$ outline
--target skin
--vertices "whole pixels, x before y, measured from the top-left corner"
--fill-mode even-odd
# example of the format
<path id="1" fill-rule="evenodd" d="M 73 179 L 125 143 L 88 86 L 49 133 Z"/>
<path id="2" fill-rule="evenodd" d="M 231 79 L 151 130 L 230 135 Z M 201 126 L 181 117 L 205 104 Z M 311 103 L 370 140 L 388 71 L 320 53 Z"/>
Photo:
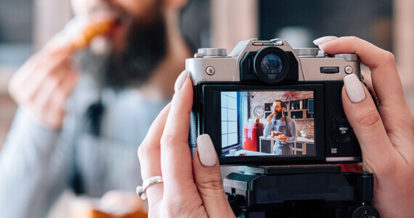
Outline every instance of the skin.
<path id="1" fill-rule="evenodd" d="M 284 111 L 284 109 L 286 108 L 282 107 L 281 102 L 275 102 L 275 104 L 274 109 L 273 107 L 274 112 L 268 116 L 267 121 L 270 124 L 272 122 L 273 116 L 275 116 L 277 112 Z M 289 139 L 289 137 L 283 140 L 279 140 L 282 142 L 280 143 L 286 143 Z M 280 120 L 284 120 L 285 118 L 285 117 L 283 114 Z"/>
<path id="2" fill-rule="evenodd" d="M 267 120 L 269 121 L 267 122 L 271 122 L 273 118 L 274 114 L 275 116 L 277 112 L 284 111 L 284 108 L 282 108 L 281 103 L 282 102 L 275 102 L 275 104 L 274 109 L 273 107 L 274 112 L 268 116 Z M 284 117 L 283 115 L 282 117 Z"/>
<path id="3" fill-rule="evenodd" d="M 342 93 L 342 101 L 346 115 L 355 132 L 361 146 L 364 168 L 375 175 L 374 196 L 374 205 L 379 211 L 382 217 L 414 217 L 414 209 L 412 203 L 414 199 L 414 151 L 414 117 L 405 99 L 401 82 L 392 53 L 381 49 L 361 39 L 354 37 L 342 37 L 336 40 L 324 43 L 321 48 L 330 54 L 345 53 L 356 53 L 360 58 L 361 62 L 370 68 L 372 77 L 368 79 L 369 86 L 373 88 L 380 102 L 380 106 L 377 111 L 373 101 L 369 96 L 368 90 L 364 87 L 366 97 L 362 102 L 356 103 L 351 102 L 344 89 Z"/>
<path id="4" fill-rule="evenodd" d="M 33 115 L 39 122 L 52 129 L 61 129 L 65 115 L 65 104 L 75 86 L 79 75 L 72 66 L 72 58 L 75 52 L 67 46 L 56 43 L 53 39 L 48 42 L 46 46 L 30 58 L 14 75 L 11 79 L 9 85 L 9 93 L 21 108 Z M 187 46 L 181 37 L 178 25 L 178 12 L 185 4 L 186 0 L 161 0 L 162 7 L 166 23 L 168 43 L 168 47 L 166 56 L 154 71 L 149 81 L 136 91 L 148 96 L 152 96 L 153 99 L 164 99 L 169 97 L 174 93 L 172 81 L 184 67 L 184 59 L 191 56 Z M 156 1 L 150 0 L 111 0 L 111 4 L 123 8 L 130 13 L 137 19 L 151 19 L 151 13 L 156 6 Z M 126 22 L 112 30 L 106 37 L 112 42 L 114 51 L 124 50 L 128 27 L 131 23 Z M 95 2 L 100 0 L 72 0 L 72 4 L 76 15 L 83 14 L 92 9 Z"/>
<path id="5" fill-rule="evenodd" d="M 220 169 L 217 158 L 215 166 L 210 167 L 206 167 L 201 164 L 197 149 L 192 159 L 190 150 L 188 145 L 189 123 L 193 97 L 192 84 L 191 80 L 187 78 L 182 88 L 176 92 L 171 103 L 161 112 L 152 125 L 146 137 L 138 150 L 138 155 L 140 162 L 142 178 L 145 179 L 153 176 L 162 175 L 164 182 L 152 185 L 147 190 L 149 209 L 149 217 L 235 217 L 227 201 L 221 181 Z"/>
<path id="6" fill-rule="evenodd" d="M 373 76 L 367 81 L 373 81 L 369 85 L 373 88 L 381 103 L 378 111 L 365 88 L 366 99 L 358 103 L 351 102 L 345 90 L 342 93 L 342 101 L 346 115 L 355 132 L 361 146 L 363 158 L 363 164 L 366 170 L 372 172 L 375 178 L 374 193 L 374 205 L 379 211 L 382 217 L 414 217 L 414 209 L 412 203 L 414 199 L 414 117 L 405 100 L 401 83 L 392 54 L 356 37 L 344 37 L 326 43 L 320 46 L 325 51 L 331 54 L 344 53 L 356 53 L 360 58 L 361 62 L 370 68 Z M 150 186 L 147 191 L 149 203 L 149 211 L 150 217 L 180 216 L 187 217 L 234 217 L 225 198 L 220 177 L 220 169 L 218 165 L 210 168 L 202 166 L 199 161 L 197 151 L 192 160 L 187 140 L 193 94 L 191 81 L 187 79 L 186 83 L 175 95 L 171 104 L 165 108 L 154 122 L 138 152 L 143 180 L 152 176 L 163 175 L 164 182 Z"/>
<path id="7" fill-rule="evenodd" d="M 58 129 L 62 126 L 64 115 L 65 115 L 64 108 L 66 100 L 75 86 L 78 76 L 77 72 L 73 68 L 71 64 L 72 60 L 73 51 L 67 47 L 57 46 L 51 41 L 47 46 L 29 59 L 13 76 L 9 84 L 9 92 L 12 97 L 19 105 L 34 116 L 38 120 L 45 125 L 54 129 Z"/>

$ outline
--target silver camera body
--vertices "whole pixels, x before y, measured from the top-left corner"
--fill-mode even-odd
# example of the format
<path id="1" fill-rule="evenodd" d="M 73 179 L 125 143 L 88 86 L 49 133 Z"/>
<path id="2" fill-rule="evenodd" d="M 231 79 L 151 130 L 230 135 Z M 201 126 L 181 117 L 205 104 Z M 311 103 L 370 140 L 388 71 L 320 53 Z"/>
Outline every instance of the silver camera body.
<path id="1" fill-rule="evenodd" d="M 289 45 L 287 41 L 281 39 L 265 40 L 250 39 L 239 42 L 228 56 L 226 49 L 218 48 L 200 48 L 194 57 L 186 60 L 186 71 L 190 72 L 194 85 L 206 81 L 241 81 L 241 73 L 239 65 L 246 53 L 251 52 L 258 52 L 263 49 L 271 47 L 275 47 L 287 52 L 291 52 L 298 63 L 298 81 L 342 80 L 347 75 L 354 73 L 360 78 L 360 64 L 357 55 L 353 54 L 339 54 L 330 56 L 318 48 L 306 48 L 294 49 Z"/>
<path id="2" fill-rule="evenodd" d="M 348 75 L 354 74 L 361 79 L 360 64 L 357 54 L 342 54 L 330 55 L 317 48 L 308 48 L 294 49 L 284 40 L 280 39 L 264 40 L 251 39 L 240 41 L 229 55 L 225 49 L 217 48 L 200 48 L 193 58 L 186 59 L 186 71 L 190 74 L 194 88 L 194 101 L 192 114 L 190 134 L 190 146 L 196 149 L 196 137 L 201 134 L 209 134 L 215 146 L 221 164 L 257 164 L 262 165 L 304 163 L 330 163 L 357 162 L 361 161 L 361 151 L 357 140 L 352 129 L 347 120 L 342 107 L 341 96 L 343 84 L 343 78 Z M 244 127 L 253 120 L 250 112 L 257 109 L 252 103 L 254 95 L 279 96 L 265 102 L 261 102 L 259 108 L 271 107 L 271 101 L 281 100 L 290 105 L 297 104 L 297 111 L 291 110 L 288 115 L 302 123 L 305 119 L 312 128 L 312 138 L 302 138 L 295 141 L 295 152 L 277 154 L 274 148 L 277 139 L 261 137 L 254 140 L 258 147 L 253 146 L 253 151 L 247 150 L 245 140 L 246 135 Z M 235 99 L 234 111 L 237 123 L 232 129 L 222 130 L 227 127 L 226 120 L 223 116 L 223 94 L 233 93 Z M 312 94 L 295 102 L 284 97 L 280 99 L 283 93 L 296 92 L 303 95 Z M 266 115 L 259 117 L 257 122 L 264 124 L 270 112 Z M 263 143 L 267 140 L 274 146 L 265 151 Z M 222 138 L 229 132 L 234 132 L 237 136 L 226 138 Z M 244 155 L 234 156 L 244 151 Z M 306 104 L 307 109 L 302 111 Z"/>

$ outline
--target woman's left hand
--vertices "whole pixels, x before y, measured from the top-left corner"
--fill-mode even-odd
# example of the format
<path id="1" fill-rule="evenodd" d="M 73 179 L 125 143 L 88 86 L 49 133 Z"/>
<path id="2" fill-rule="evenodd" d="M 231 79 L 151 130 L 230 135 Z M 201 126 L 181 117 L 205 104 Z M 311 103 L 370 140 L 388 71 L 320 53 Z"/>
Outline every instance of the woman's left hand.
<path id="1" fill-rule="evenodd" d="M 138 149 L 138 155 L 140 162 L 142 178 L 145 180 L 154 176 L 162 176 L 164 183 L 157 183 L 148 187 L 146 194 L 148 197 L 149 213 L 149 217 L 235 217 L 227 200 L 222 184 L 218 159 L 213 145 L 208 135 L 202 135 L 197 138 L 197 147 L 192 159 L 188 141 L 190 117 L 190 113 L 192 108 L 193 94 L 193 88 L 191 80 L 188 77 L 186 72 L 183 72 L 176 81 L 176 92 L 171 103 L 164 108 L 153 123 L 143 142 Z"/>

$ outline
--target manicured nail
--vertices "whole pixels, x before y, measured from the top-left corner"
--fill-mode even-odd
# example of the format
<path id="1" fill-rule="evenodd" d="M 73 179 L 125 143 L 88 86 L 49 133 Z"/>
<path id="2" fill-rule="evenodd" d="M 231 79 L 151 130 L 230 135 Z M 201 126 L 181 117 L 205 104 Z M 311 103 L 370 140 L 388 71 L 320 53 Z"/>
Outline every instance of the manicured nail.
<path id="1" fill-rule="evenodd" d="M 314 40 L 313 42 L 315 45 L 319 45 L 318 46 L 327 42 L 330 41 L 337 39 L 339 37 L 333 36 L 325 36 Z"/>
<path id="2" fill-rule="evenodd" d="M 188 72 L 184 70 L 178 77 L 175 83 L 174 89 L 176 93 L 181 87 L 182 87 L 185 81 L 188 76 Z"/>
<path id="3" fill-rule="evenodd" d="M 354 103 L 358 103 L 364 100 L 365 98 L 365 93 L 362 84 L 355 74 L 351 74 L 344 77 L 344 81 L 345 89 L 348 95 L 350 100 Z"/>
<path id="4" fill-rule="evenodd" d="M 214 146 L 210 137 L 208 134 L 204 134 L 197 137 L 197 145 L 199 158 L 202 165 L 206 167 L 211 167 L 216 165 L 217 155 Z"/>

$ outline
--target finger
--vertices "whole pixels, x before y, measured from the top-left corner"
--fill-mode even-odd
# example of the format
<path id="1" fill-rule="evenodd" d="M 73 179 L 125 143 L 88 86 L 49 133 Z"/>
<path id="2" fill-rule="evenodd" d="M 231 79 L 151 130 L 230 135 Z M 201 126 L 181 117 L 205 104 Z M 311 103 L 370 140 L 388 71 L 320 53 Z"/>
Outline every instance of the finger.
<path id="1" fill-rule="evenodd" d="M 208 217 L 234 217 L 234 215 L 227 199 L 223 188 L 220 170 L 217 155 L 212 142 L 208 135 L 200 135 L 197 140 L 198 147 L 195 151 L 193 157 L 193 161 L 194 175 L 198 191 L 202 199 L 204 207 L 205 207 L 208 215 Z"/>
<path id="2" fill-rule="evenodd" d="M 31 98 L 34 104 L 39 106 L 48 107 L 48 102 L 55 100 L 53 99 L 55 98 L 66 97 L 65 93 L 67 89 L 71 87 L 73 82 L 74 77 L 73 74 L 77 74 L 72 71 L 68 71 L 67 73 L 63 73 L 57 74 L 56 75 L 45 78 L 41 86 L 39 86 L 38 90 L 34 93 L 33 94 Z M 44 108 L 42 109 L 46 109 L 48 108 Z"/>
<path id="3" fill-rule="evenodd" d="M 65 108 L 68 97 L 73 90 L 76 84 L 78 77 L 77 73 L 76 72 L 72 72 L 65 77 L 67 78 L 62 79 L 62 80 L 51 92 L 49 96 L 50 97 L 46 97 L 46 107 L 53 107 L 53 104 L 61 108 L 59 109 L 65 110 Z"/>
<path id="4" fill-rule="evenodd" d="M 362 71 L 361 72 L 362 78 L 363 83 L 375 100 L 378 105 L 379 101 L 378 97 L 373 88 L 372 82 L 371 75 L 370 73 L 366 73 Z"/>
<path id="5" fill-rule="evenodd" d="M 47 61 L 39 62 L 38 68 L 34 69 L 28 72 L 28 76 L 26 76 L 21 82 L 22 87 L 20 88 L 25 91 L 25 95 L 24 99 L 31 101 L 35 97 L 37 92 L 42 89 L 43 83 L 50 77 L 62 77 L 58 74 L 63 74 L 67 73 L 72 70 L 71 63 L 72 63 L 70 58 L 66 56 L 57 56 Z"/>
<path id="6" fill-rule="evenodd" d="M 77 75 L 74 71 L 69 74 L 66 74 L 64 78 L 53 88 L 48 92 L 45 90 L 40 91 L 41 94 L 36 101 L 32 103 L 33 107 L 32 108 L 39 114 L 42 119 L 46 119 L 47 122 L 52 128 L 57 129 L 61 128 L 63 123 L 66 112 L 66 107 L 67 99 L 69 94 L 73 89 L 76 83 L 77 79 Z"/>
<path id="7" fill-rule="evenodd" d="M 396 68 L 394 57 L 390 52 L 383 50 L 364 40 L 354 37 L 343 37 L 330 41 L 329 41 L 319 46 L 329 54 L 348 53 L 353 53 L 358 55 L 362 63 L 364 63 L 369 69 L 370 67 L 373 87 L 380 101 L 382 109 L 390 110 L 391 107 L 394 114 L 396 112 L 406 114 L 410 111 L 409 110 L 408 106 L 405 102 L 402 86 L 399 75 Z M 396 108 L 395 105 L 403 105 L 405 106 Z M 387 114 L 387 116 L 394 117 L 392 113 L 391 114 Z"/>
<path id="8" fill-rule="evenodd" d="M 49 54 L 53 55 L 60 54 L 64 54 L 68 55 L 73 53 L 74 51 L 74 50 L 70 43 L 68 44 L 62 44 L 55 40 L 56 39 L 51 39 L 42 49 L 40 52 L 40 53 L 45 54 Z"/>
<path id="9" fill-rule="evenodd" d="M 160 147 L 160 139 L 162 135 L 167 117 L 170 110 L 170 104 L 168 104 L 160 113 L 154 121 L 151 126 L 146 136 L 141 144 L 138 149 L 138 156 L 140 164 L 141 172 L 142 179 L 144 180 L 154 176 L 162 176 L 160 154 L 161 156 Z M 146 192 L 148 198 L 148 202 L 150 207 L 159 202 L 160 202 L 163 196 L 163 184 L 156 184 L 148 188 Z"/>
<path id="10" fill-rule="evenodd" d="M 340 53 L 356 53 L 360 58 L 361 62 L 368 66 L 371 71 L 373 89 L 379 100 L 379 109 L 381 117 L 387 132 L 393 140 L 400 138 L 399 133 L 406 131 L 406 126 L 409 126 L 406 117 L 412 116 L 411 111 L 405 99 L 400 79 L 395 64 L 394 56 L 389 52 L 379 48 L 364 40 L 354 37 L 342 37 L 335 40 L 320 45 L 322 49 L 331 54 Z"/>
<path id="11" fill-rule="evenodd" d="M 375 172 L 384 172 L 383 169 L 389 169 L 390 166 L 395 153 L 395 149 L 388 137 L 382 121 L 373 101 L 369 96 L 369 92 L 361 83 L 355 75 L 351 75 L 344 78 L 345 87 L 342 92 L 342 100 L 345 114 L 357 137 L 362 151 L 364 163 L 368 168 Z"/>
<path id="12" fill-rule="evenodd" d="M 21 85 L 29 81 L 29 85 L 33 82 L 31 77 L 34 71 L 45 65 L 46 63 L 50 62 L 59 57 L 71 57 L 73 53 L 70 49 L 66 47 L 50 46 L 45 46 L 42 50 L 38 52 L 28 59 L 20 69 L 15 73 L 10 82 L 9 88 L 9 92 L 14 96 L 18 89 L 22 89 Z M 51 42 L 47 44 L 52 44 Z M 39 75 L 36 76 L 39 77 Z M 40 72 L 42 71 L 37 71 Z"/>
<path id="13" fill-rule="evenodd" d="M 74 88 L 77 83 L 79 76 L 79 75 L 76 71 L 72 70 L 68 70 L 67 73 L 69 78 L 67 81 L 67 83 L 65 79 L 63 82 L 59 92 L 62 98 L 67 99 L 68 96 L 71 95 L 72 92 Z"/>
<path id="14" fill-rule="evenodd" d="M 10 80 L 8 89 L 11 96 L 19 103 L 24 100 L 21 93 L 24 87 L 23 85 L 24 85 L 23 81 L 27 81 L 27 79 L 34 70 L 39 68 L 40 65 L 39 58 L 35 55 L 25 62 L 23 66 L 19 68 Z"/>
<path id="15" fill-rule="evenodd" d="M 363 72 L 365 71 L 361 71 L 361 76 L 362 74 L 363 81 L 369 88 L 370 89 L 372 90 L 373 88 L 371 74 L 369 73 Z"/>
<path id="16" fill-rule="evenodd" d="M 187 77 L 183 85 L 175 94 L 173 98 L 170 112 L 167 119 L 163 135 L 161 141 L 161 164 L 164 180 L 164 186 L 165 190 L 164 194 L 166 198 L 171 198 L 176 200 L 190 192 L 192 195 L 197 191 L 194 182 L 192 173 L 191 154 L 188 143 L 190 116 L 190 112 L 192 107 L 193 93 L 191 80 Z"/>

